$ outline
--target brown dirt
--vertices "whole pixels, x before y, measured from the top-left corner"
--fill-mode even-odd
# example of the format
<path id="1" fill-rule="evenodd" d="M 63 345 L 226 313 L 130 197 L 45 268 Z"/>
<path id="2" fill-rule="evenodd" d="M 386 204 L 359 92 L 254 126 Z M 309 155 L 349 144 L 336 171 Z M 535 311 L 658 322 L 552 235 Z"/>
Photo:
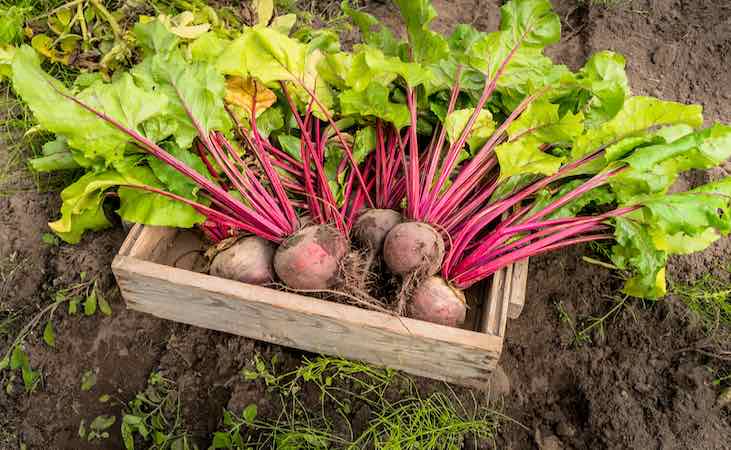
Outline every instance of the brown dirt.
<path id="1" fill-rule="evenodd" d="M 8 393 L 0 389 L 0 449 L 17 449 L 21 440 L 32 449 L 120 448 L 118 431 L 105 442 L 89 444 L 77 438 L 78 422 L 103 414 L 121 415 L 121 405 L 142 389 L 151 370 L 163 371 L 181 387 L 184 422 L 203 443 L 218 426 L 224 406 L 239 411 L 249 403 L 258 403 L 260 416 L 273 417 L 280 407 L 261 383 L 245 383 L 237 373 L 259 352 L 267 359 L 277 353 L 284 369 L 296 366 L 302 353 L 276 346 L 164 321 L 126 310 L 115 289 L 109 265 L 125 234 L 119 229 L 89 234 L 79 246 L 50 246 L 41 242 L 47 219 L 58 213 L 58 195 L 23 192 L 0 201 L 0 318 L 19 311 L 18 325 L 51 301 L 53 292 L 75 280 L 81 270 L 99 279 L 115 310 L 112 318 L 69 316 L 61 310 L 55 319 L 58 348 L 50 349 L 35 335 L 29 338 L 27 347 L 33 367 L 43 372 L 43 382 L 36 393 L 27 396 L 19 383 Z M 612 306 L 606 297 L 621 285 L 607 270 L 581 262 L 582 249 L 574 249 L 532 260 L 526 309 L 520 319 L 510 322 L 502 364 L 512 384 L 512 393 L 504 401 L 505 413 L 529 429 L 506 423 L 497 439 L 497 448 L 654 449 L 730 449 L 731 425 L 730 415 L 714 406 L 718 389 L 710 384 L 712 359 L 691 350 L 704 336 L 686 321 L 684 309 L 671 298 L 653 305 L 631 302 L 605 324 L 603 338 L 595 333 L 593 343 L 576 347 L 570 327 L 559 319 L 558 304 L 574 319 L 605 314 Z M 613 8 L 581 6 L 574 0 L 555 1 L 564 22 L 565 41 L 551 50 L 552 56 L 576 69 L 591 52 L 607 48 L 626 54 L 633 92 L 704 104 L 708 120 L 731 120 L 731 70 L 731 0 L 637 0 Z M 494 29 L 498 19 L 495 0 L 434 1 L 441 14 L 437 27 L 448 30 L 457 22 L 470 22 L 483 29 Z M 726 238 L 705 253 L 673 261 L 668 274 L 674 279 L 689 280 L 728 265 L 731 242 Z M 90 369 L 97 371 L 97 385 L 89 392 L 80 391 L 81 374 Z M 686 177 L 685 182 L 690 186 L 723 175 L 723 169 Z M 393 8 L 374 1 L 368 8 L 388 20 L 395 20 Z M 421 379 L 417 381 L 424 389 L 443 389 L 443 385 Z M 100 404 L 98 396 L 110 393 L 117 401 Z M 0 334 L 0 350 L 8 347 L 11 338 Z M 318 398 L 309 396 L 304 401 L 315 407 Z M 469 391 L 457 389 L 460 397 Z"/>

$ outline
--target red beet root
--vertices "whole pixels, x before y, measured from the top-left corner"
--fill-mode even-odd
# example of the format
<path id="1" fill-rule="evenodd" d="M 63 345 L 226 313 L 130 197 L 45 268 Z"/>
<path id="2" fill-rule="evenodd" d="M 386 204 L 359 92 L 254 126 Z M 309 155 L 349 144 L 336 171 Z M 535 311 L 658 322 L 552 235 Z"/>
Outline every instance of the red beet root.
<path id="1" fill-rule="evenodd" d="M 393 273 L 402 274 L 419 272 L 425 275 L 434 275 L 440 268 L 444 254 L 444 242 L 441 236 L 434 228 L 427 224 L 419 222 L 407 222 L 395 225 L 387 235 L 383 245 L 383 253 L 386 264 Z"/>
<path id="2" fill-rule="evenodd" d="M 463 292 L 452 287 L 440 277 L 432 276 L 421 283 L 413 293 L 410 308 L 410 316 L 414 318 L 427 321 L 438 324 L 455 327 L 461 325 L 465 319 L 467 306 Z"/>
<path id="3" fill-rule="evenodd" d="M 345 237 L 335 229 L 327 225 L 312 225 L 301 229 L 282 243 L 274 254 L 274 268 L 280 279 L 289 287 L 295 289 L 327 289 L 333 286 L 338 280 L 340 262 L 347 253 L 349 246 Z"/>

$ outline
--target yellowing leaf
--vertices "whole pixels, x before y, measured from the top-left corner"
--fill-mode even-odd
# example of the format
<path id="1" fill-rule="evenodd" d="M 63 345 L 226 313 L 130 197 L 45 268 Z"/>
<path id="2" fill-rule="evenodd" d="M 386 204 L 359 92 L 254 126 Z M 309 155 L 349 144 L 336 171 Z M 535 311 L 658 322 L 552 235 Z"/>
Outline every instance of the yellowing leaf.
<path id="1" fill-rule="evenodd" d="M 36 51 L 52 61 L 58 62 L 67 65 L 69 62 L 69 56 L 59 53 L 56 49 L 52 47 L 53 39 L 44 34 L 40 34 L 33 37 L 31 41 L 31 45 Z"/>
<path id="2" fill-rule="evenodd" d="M 273 11 L 274 7 L 273 0 L 255 0 L 254 3 L 258 18 L 258 24 L 266 26 L 269 22 L 273 15 Z"/>
<path id="3" fill-rule="evenodd" d="M 171 32 L 176 35 L 185 39 L 196 39 L 210 30 L 210 24 L 206 23 L 202 24 L 192 24 L 195 19 L 195 17 L 191 11 L 185 11 L 173 17 L 169 17 L 163 14 L 158 17 L 158 20 Z"/>
<path id="4" fill-rule="evenodd" d="M 275 103 L 277 99 L 275 93 L 269 89 L 262 83 L 250 77 L 245 78 L 234 76 L 226 80 L 226 90 L 225 101 L 230 104 L 243 108 L 250 118 L 253 107 L 257 116 Z"/>

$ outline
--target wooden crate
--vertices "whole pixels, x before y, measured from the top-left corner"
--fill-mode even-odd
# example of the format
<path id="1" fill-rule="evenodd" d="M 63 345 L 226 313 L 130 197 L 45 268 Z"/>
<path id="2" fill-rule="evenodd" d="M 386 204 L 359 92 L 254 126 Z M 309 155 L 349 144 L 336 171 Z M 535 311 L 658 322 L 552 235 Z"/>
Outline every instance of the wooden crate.
<path id="1" fill-rule="evenodd" d="M 196 263 L 195 251 L 203 247 L 193 232 L 160 227 L 137 226 L 133 227 L 113 263 L 112 268 L 128 308 L 167 319 L 313 352 L 366 361 L 378 365 L 400 369 L 413 374 L 479 388 L 485 386 L 501 354 L 507 319 L 519 313 L 523 303 L 527 273 L 527 260 L 497 273 L 491 285 L 479 287 L 468 292 L 469 310 L 466 329 L 447 327 L 409 318 L 397 317 L 356 307 L 214 277 L 191 270 Z"/>

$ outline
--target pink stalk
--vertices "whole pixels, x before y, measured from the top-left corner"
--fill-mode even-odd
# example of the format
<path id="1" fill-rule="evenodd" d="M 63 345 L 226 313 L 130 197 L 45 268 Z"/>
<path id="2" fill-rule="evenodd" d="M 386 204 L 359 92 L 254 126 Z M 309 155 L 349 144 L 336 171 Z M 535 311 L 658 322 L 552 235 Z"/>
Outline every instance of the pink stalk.
<path id="1" fill-rule="evenodd" d="M 558 232 L 552 235 L 525 246 L 508 254 L 494 259 L 486 264 L 480 265 L 461 273 L 450 279 L 460 288 L 466 288 L 490 275 L 501 268 L 519 260 L 526 258 L 535 254 L 548 245 L 554 244 L 568 237 L 575 236 L 590 230 L 596 226 L 594 223 L 582 224 Z"/>
<path id="2" fill-rule="evenodd" d="M 407 93 L 407 103 L 410 114 L 409 141 L 409 155 L 406 170 L 407 196 L 407 216 L 412 219 L 418 219 L 418 210 L 420 202 L 419 169 L 419 162 L 418 145 L 416 128 L 417 124 L 416 101 L 416 93 L 414 89 L 409 89 Z"/>
<path id="3" fill-rule="evenodd" d="M 280 236 L 262 231 L 261 229 L 250 224 L 232 217 L 194 201 L 186 198 L 160 189 L 145 185 L 123 185 L 123 186 L 147 191 L 164 196 L 191 206 L 193 208 L 208 219 L 220 225 L 224 225 L 240 229 L 256 235 L 276 243 L 280 242 L 284 239 Z"/>
<path id="4" fill-rule="evenodd" d="M 361 174 L 352 152 L 352 150 L 345 140 L 339 128 L 326 108 L 319 100 L 313 91 L 300 80 L 292 74 L 297 83 L 303 88 L 317 105 L 322 113 L 326 118 L 336 135 L 351 164 L 351 170 L 355 170 L 356 177 L 364 192 L 369 207 L 373 208 L 373 203 L 367 191 L 367 185 Z M 289 97 L 284 83 L 280 81 L 280 84 L 287 97 Z"/>

